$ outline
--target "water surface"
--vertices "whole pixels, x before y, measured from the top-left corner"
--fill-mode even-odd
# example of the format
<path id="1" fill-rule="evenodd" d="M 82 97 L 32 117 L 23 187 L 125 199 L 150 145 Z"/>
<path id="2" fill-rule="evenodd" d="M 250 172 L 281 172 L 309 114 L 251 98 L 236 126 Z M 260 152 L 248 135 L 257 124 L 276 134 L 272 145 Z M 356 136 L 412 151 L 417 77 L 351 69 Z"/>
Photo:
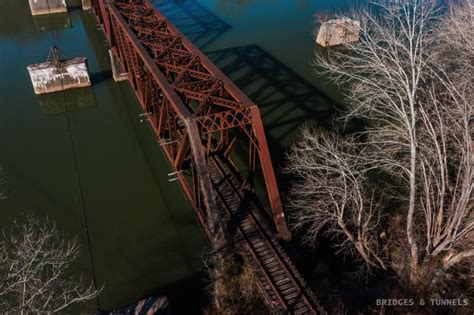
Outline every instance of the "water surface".
<path id="1" fill-rule="evenodd" d="M 70 13 L 32 18 L 26 1 L 0 0 L 0 161 L 6 182 L 0 189 L 8 193 L 9 198 L 0 202 L 0 225 L 4 226 L 22 213 L 31 211 L 40 216 L 47 216 L 56 221 L 60 230 L 81 240 L 83 253 L 78 269 L 90 280 L 92 275 L 78 182 L 80 178 L 94 267 L 99 285 L 106 285 L 100 296 L 101 307 L 107 309 L 127 304 L 150 294 L 166 293 L 178 307 L 188 307 L 187 313 L 199 313 L 203 288 L 201 255 L 206 246 L 206 240 L 177 182 L 168 182 L 169 166 L 147 125 L 140 123 L 139 107 L 127 84 L 114 82 L 111 77 L 106 43 L 91 13 L 81 11 L 78 1 L 69 3 Z M 342 10 L 352 4 L 346 0 L 243 0 L 177 0 L 173 1 L 153 1 L 157 6 L 243 90 L 261 109 L 274 164 L 278 171 L 283 164 L 283 154 L 297 136 L 298 129 L 307 122 L 325 125 L 340 97 L 339 92 L 322 78 L 314 75 L 311 63 L 313 56 L 313 16 L 316 12 Z M 44 61 L 54 40 L 66 57 L 87 56 L 93 85 L 89 88 L 42 96 L 35 96 L 26 69 L 27 64 Z M 79 173 L 75 168 L 71 138 Z M 284 182 L 280 181 L 283 195 L 286 189 Z M 52 29 L 56 30 L 54 39 L 50 34 Z M 68 116 L 72 134 L 68 133 Z"/>
<path id="2" fill-rule="evenodd" d="M 206 239 L 194 217 L 192 209 L 177 184 L 168 182 L 169 166 L 147 125 L 140 122 L 138 105 L 126 83 L 116 84 L 111 77 L 106 43 L 96 24 L 94 17 L 74 6 L 69 14 L 32 18 L 26 1 L 9 0 L 0 2 L 0 135 L 0 161 L 6 182 L 1 188 L 8 192 L 9 199 L 0 201 L 0 222 L 3 227 L 22 213 L 33 212 L 40 217 L 47 216 L 57 222 L 59 229 L 72 237 L 77 236 L 82 242 L 82 258 L 78 267 L 88 279 L 92 277 L 82 210 L 65 111 L 67 105 L 87 218 L 94 265 L 99 285 L 105 285 L 100 297 L 101 308 L 106 309 L 118 307 L 153 293 L 180 294 L 199 297 L 194 287 L 199 287 L 202 267 L 201 253 L 206 244 Z M 56 29 L 56 41 L 65 57 L 87 56 L 93 87 L 42 96 L 34 95 L 26 68 L 27 64 L 45 61 L 52 43 L 51 28 Z M 184 283 L 187 287 L 174 288 L 178 283 Z"/>

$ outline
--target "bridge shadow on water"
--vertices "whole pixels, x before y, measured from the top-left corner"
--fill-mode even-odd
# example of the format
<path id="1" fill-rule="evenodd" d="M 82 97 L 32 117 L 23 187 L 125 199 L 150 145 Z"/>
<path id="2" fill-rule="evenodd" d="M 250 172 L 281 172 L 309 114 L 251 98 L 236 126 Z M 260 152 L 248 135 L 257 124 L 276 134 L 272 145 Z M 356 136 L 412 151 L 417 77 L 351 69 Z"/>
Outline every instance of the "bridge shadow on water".
<path id="1" fill-rule="evenodd" d="M 208 57 L 241 89 L 245 92 L 248 97 L 258 105 L 264 122 L 273 162 L 277 165 L 281 164 L 284 151 L 294 140 L 298 131 L 306 121 L 310 121 L 324 127 L 329 127 L 331 123 L 331 117 L 340 105 L 324 92 L 302 77 L 289 67 L 258 45 L 253 44 L 244 46 L 234 47 L 207 53 Z"/>
<path id="2" fill-rule="evenodd" d="M 225 32 L 230 29 L 230 25 L 221 19 L 212 12 L 195 0 L 174 0 L 170 1 L 153 1 L 154 5 L 195 45 L 202 49 L 206 48 L 209 44 L 217 39 Z"/>
<path id="3" fill-rule="evenodd" d="M 259 45 L 255 44 L 226 48 L 205 53 L 216 65 L 223 72 L 259 106 L 265 126 L 274 165 L 279 165 L 282 161 L 282 153 L 294 140 L 298 130 L 307 121 L 311 121 L 325 127 L 329 126 L 330 117 L 340 105 L 323 91 L 304 78 Z M 196 0 L 172 0 L 168 1 L 153 1 L 154 5 L 196 46 L 203 50 L 229 30 L 231 26 Z"/>

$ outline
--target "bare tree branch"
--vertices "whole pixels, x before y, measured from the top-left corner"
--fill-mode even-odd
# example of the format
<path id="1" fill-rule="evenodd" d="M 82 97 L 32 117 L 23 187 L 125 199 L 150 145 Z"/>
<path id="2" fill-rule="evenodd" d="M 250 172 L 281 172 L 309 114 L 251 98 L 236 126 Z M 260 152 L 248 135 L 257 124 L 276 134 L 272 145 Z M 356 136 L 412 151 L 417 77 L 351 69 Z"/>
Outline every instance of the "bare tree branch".
<path id="1" fill-rule="evenodd" d="M 77 279 L 72 276 L 72 266 L 79 256 L 80 252 L 79 245 L 76 239 L 68 240 L 58 233 L 55 224 L 48 221 L 42 223 L 30 214 L 24 223 L 14 222 L 11 229 L 3 230 L 0 245 L 0 311 L 6 313 L 25 314 L 56 313 L 75 303 L 85 302 L 96 297 L 99 293 L 92 284 L 85 287 L 81 278 Z"/>

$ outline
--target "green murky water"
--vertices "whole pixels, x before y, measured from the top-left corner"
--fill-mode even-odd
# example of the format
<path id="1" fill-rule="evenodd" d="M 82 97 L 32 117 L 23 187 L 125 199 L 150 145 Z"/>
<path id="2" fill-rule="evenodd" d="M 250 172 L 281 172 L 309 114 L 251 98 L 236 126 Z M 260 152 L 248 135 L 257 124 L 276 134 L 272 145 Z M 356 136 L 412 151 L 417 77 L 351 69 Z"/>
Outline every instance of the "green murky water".
<path id="1" fill-rule="evenodd" d="M 67 106 L 83 195 L 91 244 L 93 261 L 98 283 L 105 286 L 100 296 L 101 307 L 107 309 L 119 307 L 151 294 L 165 294 L 189 313 L 198 312 L 203 291 L 202 254 L 207 242 L 177 182 L 168 182 L 169 167 L 148 126 L 140 122 L 138 105 L 127 84 L 114 82 L 111 76 L 106 43 L 91 13 L 82 11 L 78 1 L 68 1 L 70 13 L 51 16 L 32 17 L 26 0 L 0 0 L 0 168 L 4 181 L 0 189 L 8 198 L 0 200 L 0 226 L 5 226 L 22 213 L 33 212 L 40 217 L 47 216 L 56 221 L 60 230 L 81 240 L 83 256 L 77 267 L 89 280 L 92 276 L 80 198 L 65 110 Z M 339 93 L 325 84 L 325 80 L 314 75 L 310 65 L 313 54 L 313 13 L 345 8 L 351 4 L 346 0 L 243 0 L 187 0 L 153 2 L 240 87 L 260 106 L 275 167 L 281 167 L 284 151 L 295 138 L 299 127 L 307 121 L 326 122 Z M 56 31 L 56 41 L 65 57 L 87 56 L 93 87 L 65 92 L 65 102 L 61 93 L 41 96 L 34 95 L 26 68 L 28 64 L 45 61 L 52 43 L 51 28 Z M 286 188 L 280 183 L 283 195 Z M 184 297 L 191 301 L 183 304 Z"/>

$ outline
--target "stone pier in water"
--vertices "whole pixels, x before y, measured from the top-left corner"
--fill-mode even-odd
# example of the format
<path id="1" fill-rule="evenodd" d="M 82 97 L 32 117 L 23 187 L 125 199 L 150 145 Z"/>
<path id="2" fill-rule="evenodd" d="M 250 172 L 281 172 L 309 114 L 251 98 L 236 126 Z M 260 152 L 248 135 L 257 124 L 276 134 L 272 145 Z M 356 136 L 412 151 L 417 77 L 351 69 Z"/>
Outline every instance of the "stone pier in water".
<path id="1" fill-rule="evenodd" d="M 30 10 L 31 8 L 32 15 L 36 15 L 49 14 L 56 13 L 67 12 L 67 9 L 66 0 L 29 0 Z"/>
<path id="2" fill-rule="evenodd" d="M 81 57 L 67 60 L 49 61 L 47 62 L 29 65 L 27 68 L 29 72 L 34 89 L 36 94 L 41 94 L 90 86 L 91 84 L 88 69 L 86 57 Z"/>
<path id="3" fill-rule="evenodd" d="M 82 0 L 82 6 L 83 10 L 90 10 L 92 9 L 91 0 Z"/>
<path id="4" fill-rule="evenodd" d="M 122 66 L 120 62 L 119 61 L 115 48 L 109 49 L 109 53 L 111 62 L 112 73 L 113 77 L 116 82 L 128 80 L 128 74 Z"/>
<path id="5" fill-rule="evenodd" d="M 352 20 L 348 18 L 339 18 L 337 19 L 329 20 L 323 23 L 320 28 L 317 36 L 316 41 L 320 46 L 327 47 L 334 46 L 351 43 L 355 43 L 359 41 L 360 23 L 359 21 Z"/>

